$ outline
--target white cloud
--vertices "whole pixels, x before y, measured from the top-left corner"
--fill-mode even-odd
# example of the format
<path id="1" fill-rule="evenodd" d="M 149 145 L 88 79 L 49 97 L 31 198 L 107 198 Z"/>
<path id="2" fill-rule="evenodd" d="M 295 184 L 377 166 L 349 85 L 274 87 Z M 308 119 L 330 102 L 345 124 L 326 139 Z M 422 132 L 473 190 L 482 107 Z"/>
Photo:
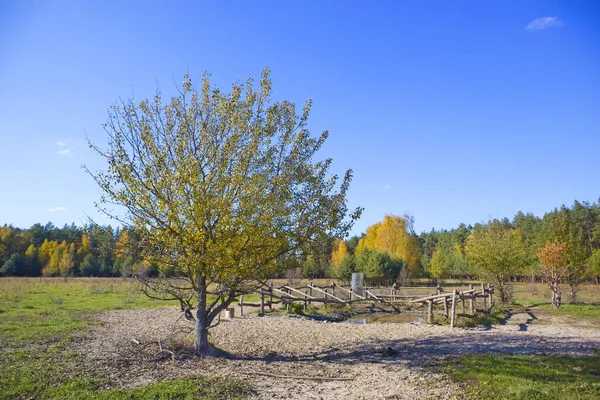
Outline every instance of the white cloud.
<path id="1" fill-rule="evenodd" d="M 391 185 L 389 184 L 385 184 L 383 187 L 384 190 L 389 190 L 391 187 Z"/>
<path id="2" fill-rule="evenodd" d="M 60 141 L 55 142 L 59 149 L 55 152 L 58 154 L 62 156 L 73 157 L 72 151 L 76 148 L 74 146 L 68 142 L 63 140 L 58 140 Z"/>
<path id="3" fill-rule="evenodd" d="M 542 30 L 550 28 L 557 28 L 563 26 L 563 22 L 559 18 L 555 17 L 542 17 L 532 20 L 524 29 L 531 30 Z"/>
<path id="4" fill-rule="evenodd" d="M 47 209 L 48 211 L 53 212 L 63 211 L 67 211 L 67 208 L 60 206 L 59 207 L 55 207 Z"/>

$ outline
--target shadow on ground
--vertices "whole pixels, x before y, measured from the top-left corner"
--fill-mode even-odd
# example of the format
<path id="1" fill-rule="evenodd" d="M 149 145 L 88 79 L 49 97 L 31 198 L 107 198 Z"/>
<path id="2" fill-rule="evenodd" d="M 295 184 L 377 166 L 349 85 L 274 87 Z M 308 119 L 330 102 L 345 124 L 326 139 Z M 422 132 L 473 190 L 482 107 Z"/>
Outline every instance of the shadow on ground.
<path id="1" fill-rule="evenodd" d="M 300 356 L 287 356 L 274 351 L 262 356 L 238 356 L 227 353 L 221 353 L 226 358 L 240 360 L 247 360 L 273 362 L 311 362 L 318 361 L 345 364 L 368 363 L 401 363 L 409 367 L 421 367 L 425 364 L 452 356 L 472 354 L 539 355 L 567 355 L 576 356 L 591 355 L 600 348 L 600 343 L 595 342 L 576 337 L 567 337 L 553 338 L 545 336 L 529 335 L 519 335 L 519 332 L 509 333 L 499 333 L 477 332 L 477 335 L 447 336 L 435 336 L 422 339 L 409 339 L 377 341 L 356 346 L 351 349 L 332 348 L 324 352 L 311 353 Z"/>

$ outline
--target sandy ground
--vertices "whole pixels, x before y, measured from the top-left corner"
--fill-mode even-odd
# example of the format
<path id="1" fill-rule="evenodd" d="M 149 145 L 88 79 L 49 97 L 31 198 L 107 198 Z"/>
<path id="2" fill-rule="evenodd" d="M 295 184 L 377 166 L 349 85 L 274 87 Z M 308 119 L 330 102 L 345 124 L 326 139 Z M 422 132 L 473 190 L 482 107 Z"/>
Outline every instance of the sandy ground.
<path id="1" fill-rule="evenodd" d="M 227 357 L 198 359 L 189 355 L 192 339 L 189 323 L 179 319 L 180 313 L 174 309 L 122 310 L 99 314 L 95 317 L 101 323 L 76 341 L 78 350 L 86 359 L 90 374 L 101 374 L 116 386 L 133 387 L 172 377 L 203 374 L 233 377 L 251 382 L 257 391 L 256 397 L 262 399 L 403 399 L 450 398 L 461 394 L 461 387 L 430 366 L 445 358 L 463 354 L 564 354 L 577 355 L 592 354 L 600 348 L 600 330 L 569 326 L 552 319 L 525 313 L 514 313 L 505 324 L 490 328 L 464 329 L 428 325 L 421 323 L 357 325 L 314 321 L 296 317 L 280 316 L 247 316 L 222 321 L 213 331 L 211 341 L 227 353 Z M 168 352 L 159 353 L 158 339 L 168 338 L 161 343 L 173 352 L 173 360 Z M 350 380 L 312 380 L 299 377 L 346 378 Z M 280 375 L 273 378 L 262 374 Z"/>

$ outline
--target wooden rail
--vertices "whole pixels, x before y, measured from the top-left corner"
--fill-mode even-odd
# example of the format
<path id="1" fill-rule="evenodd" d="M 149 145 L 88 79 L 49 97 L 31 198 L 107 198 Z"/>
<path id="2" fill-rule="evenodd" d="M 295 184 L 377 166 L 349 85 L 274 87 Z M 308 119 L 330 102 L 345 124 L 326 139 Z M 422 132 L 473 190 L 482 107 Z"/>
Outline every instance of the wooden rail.
<path id="1" fill-rule="evenodd" d="M 257 303 L 243 302 L 243 296 L 240 296 L 240 311 L 243 316 L 243 306 L 260 307 L 260 313 L 264 314 L 265 305 L 272 309 L 273 304 L 282 304 L 286 306 L 295 302 L 303 302 L 305 311 L 307 305 L 313 302 L 327 304 L 350 304 L 360 302 L 371 302 L 376 301 L 382 304 L 387 304 L 397 309 L 394 305 L 398 303 L 413 304 L 422 304 L 427 306 L 427 319 L 429 323 L 433 322 L 434 306 L 443 305 L 443 315 L 450 318 L 451 327 L 454 327 L 457 313 L 456 309 L 457 303 L 462 304 L 462 313 L 465 314 L 466 310 L 465 302 L 467 302 L 470 314 L 475 314 L 479 311 L 486 313 L 494 306 L 493 296 L 494 286 L 481 284 L 481 288 L 475 289 L 471 283 L 468 290 L 458 291 L 454 288 L 451 292 L 439 287 L 418 287 L 362 288 L 365 292 L 364 296 L 346 288 L 335 284 L 328 286 L 314 286 L 311 281 L 310 285 L 299 287 L 293 287 L 287 284 L 280 287 L 266 286 L 258 290 L 262 299 Z M 436 294 L 422 296 L 397 294 L 403 289 L 435 289 Z M 334 294 L 336 288 L 343 293 L 349 295 L 348 300 Z M 389 290 L 390 294 L 377 294 L 373 292 L 374 289 Z M 477 299 L 482 301 L 482 310 L 477 308 Z M 318 293 L 324 297 L 314 296 Z M 264 301 L 267 295 L 269 300 Z M 331 288 L 331 293 L 327 291 Z"/>

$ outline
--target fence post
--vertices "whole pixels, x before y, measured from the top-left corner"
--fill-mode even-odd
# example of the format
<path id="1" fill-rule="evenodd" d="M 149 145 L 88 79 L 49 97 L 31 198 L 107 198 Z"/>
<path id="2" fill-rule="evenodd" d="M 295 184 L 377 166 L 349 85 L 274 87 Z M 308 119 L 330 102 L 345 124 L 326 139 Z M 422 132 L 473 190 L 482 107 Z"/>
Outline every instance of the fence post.
<path id="1" fill-rule="evenodd" d="M 303 311 L 306 311 L 307 309 L 307 294 L 308 290 L 305 289 L 304 302 L 303 307 Z"/>
<path id="2" fill-rule="evenodd" d="M 264 315 L 265 312 L 264 307 L 264 292 L 262 288 L 260 290 L 261 297 L 260 310 L 261 315 Z"/>
<path id="3" fill-rule="evenodd" d="M 484 313 L 485 313 L 489 312 L 487 310 L 486 298 L 485 287 L 483 283 L 481 285 L 482 296 L 483 306 Z"/>
<path id="4" fill-rule="evenodd" d="M 451 317 L 451 328 L 454 328 L 455 323 L 455 319 L 456 311 L 455 313 L 456 307 L 456 289 L 454 289 L 453 292 L 452 302 Z"/>
<path id="5" fill-rule="evenodd" d="M 433 300 L 428 300 L 428 313 L 427 317 L 428 323 L 432 323 L 433 319 Z"/>
<path id="6" fill-rule="evenodd" d="M 243 295 L 240 295 L 240 299 L 239 303 L 240 309 L 240 316 L 243 316 L 244 315 L 243 310 Z"/>
<path id="7" fill-rule="evenodd" d="M 476 311 L 475 304 L 475 297 L 473 292 L 471 293 L 470 294 L 470 312 L 473 316 L 475 313 L 475 309 Z M 471 282 L 469 285 L 469 290 L 471 290 L 473 289 L 473 285 Z"/>
<path id="8" fill-rule="evenodd" d="M 446 298 L 444 298 L 444 314 L 445 318 L 448 318 L 448 299 Z"/>

